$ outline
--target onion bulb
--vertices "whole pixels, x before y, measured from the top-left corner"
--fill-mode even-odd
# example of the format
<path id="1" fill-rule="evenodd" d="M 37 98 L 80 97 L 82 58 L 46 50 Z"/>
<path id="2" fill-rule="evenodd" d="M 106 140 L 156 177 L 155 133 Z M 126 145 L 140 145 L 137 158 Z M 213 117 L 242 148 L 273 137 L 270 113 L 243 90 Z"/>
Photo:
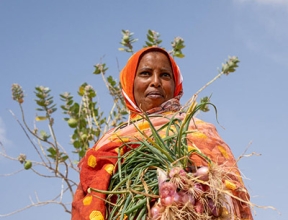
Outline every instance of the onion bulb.
<path id="1" fill-rule="evenodd" d="M 209 179 L 209 168 L 205 166 L 203 166 L 198 169 L 197 170 L 195 174 L 196 177 L 200 180 L 204 181 L 208 181 Z"/>

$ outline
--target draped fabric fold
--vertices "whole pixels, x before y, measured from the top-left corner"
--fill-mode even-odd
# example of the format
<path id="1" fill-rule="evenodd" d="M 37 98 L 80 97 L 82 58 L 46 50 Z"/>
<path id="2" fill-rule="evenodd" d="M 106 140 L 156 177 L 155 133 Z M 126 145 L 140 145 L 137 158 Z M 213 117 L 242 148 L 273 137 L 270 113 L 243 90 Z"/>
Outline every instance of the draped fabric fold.
<path id="1" fill-rule="evenodd" d="M 88 150 L 81 162 L 80 183 L 74 197 L 72 212 L 72 220 L 90 220 L 105 219 L 105 201 L 106 195 L 88 190 L 90 187 L 100 190 L 107 190 L 111 176 L 115 170 L 115 165 L 120 146 L 125 142 L 132 142 L 140 138 L 139 132 L 136 130 L 135 125 L 144 130 L 149 131 L 149 126 L 145 126 L 144 120 L 138 120 L 135 124 L 129 125 L 121 129 L 108 133 L 92 148 Z M 240 198 L 244 201 L 249 201 L 249 195 L 244 185 L 234 157 L 229 147 L 219 136 L 216 129 L 213 125 L 197 119 L 194 119 L 189 126 L 189 130 L 194 131 L 187 136 L 189 146 L 196 147 L 206 155 L 216 164 L 223 167 L 229 173 L 233 173 L 231 179 L 238 188 L 231 190 L 231 194 Z M 235 219 L 253 219 L 251 213 L 249 205 L 236 199 L 230 198 L 233 204 Z M 151 121 L 156 129 L 168 122 L 170 117 L 176 113 L 165 113 L 165 117 L 151 117 Z M 190 159 L 198 166 L 207 165 L 203 159 L 195 155 Z M 177 118 L 183 120 L 185 114 L 178 114 Z M 121 154 L 125 153 L 127 149 L 121 148 Z"/>
<path id="2" fill-rule="evenodd" d="M 122 86 L 125 103 L 128 109 L 131 113 L 132 124 L 128 123 L 117 129 L 112 129 L 108 132 L 90 149 L 86 153 L 86 154 L 79 164 L 80 172 L 80 182 L 75 194 L 72 206 L 72 220 L 102 220 L 106 219 L 105 201 L 106 196 L 104 193 L 100 193 L 90 190 L 90 188 L 101 190 L 107 190 L 109 185 L 111 176 L 116 170 L 117 156 L 124 154 L 128 149 L 119 147 L 126 143 L 132 142 L 142 138 L 135 126 L 149 133 L 149 127 L 141 117 L 141 110 L 137 106 L 134 98 L 133 91 L 134 80 L 139 60 L 143 54 L 150 50 L 158 50 L 166 54 L 171 64 L 175 84 L 174 97 L 161 105 L 146 112 L 150 117 L 151 122 L 156 129 L 168 122 L 170 118 L 176 114 L 177 119 L 183 120 L 186 114 L 178 112 L 181 106 L 179 101 L 183 93 L 182 82 L 182 76 L 179 68 L 172 57 L 163 49 L 156 47 L 148 47 L 141 50 L 132 55 L 123 69 L 120 74 L 120 81 Z M 237 187 L 231 189 L 231 196 L 226 200 L 231 202 L 231 207 L 233 207 L 231 219 L 253 219 L 250 208 L 247 202 L 249 202 L 249 195 L 244 185 L 234 157 L 228 145 L 221 139 L 213 125 L 194 118 L 189 125 L 189 131 L 194 131 L 187 136 L 188 145 L 192 147 L 196 147 L 211 159 L 216 164 L 223 167 L 229 173 L 233 173 L 230 178 Z M 198 166 L 205 165 L 205 161 L 201 158 L 194 155 L 191 159 Z M 233 196 L 239 197 L 243 202 L 233 198 Z M 132 149 L 138 146 L 133 144 Z M 156 117 L 156 113 L 161 116 Z"/>

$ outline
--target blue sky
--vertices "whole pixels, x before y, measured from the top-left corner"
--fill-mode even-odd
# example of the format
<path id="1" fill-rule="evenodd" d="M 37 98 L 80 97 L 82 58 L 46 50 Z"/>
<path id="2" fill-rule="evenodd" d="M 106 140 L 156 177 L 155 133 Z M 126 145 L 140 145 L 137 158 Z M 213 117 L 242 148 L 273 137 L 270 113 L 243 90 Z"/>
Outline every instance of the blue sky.
<path id="1" fill-rule="evenodd" d="M 0 140 L 9 155 L 16 158 L 20 153 L 24 153 L 33 160 L 37 160 L 34 150 L 9 110 L 13 111 L 17 117 L 21 117 L 17 103 L 12 100 L 10 91 L 12 83 L 19 83 L 25 91 L 25 101 L 23 105 L 29 126 L 33 126 L 35 114 L 34 87 L 42 85 L 51 89 L 57 103 L 61 104 L 58 94 L 68 91 L 76 95 L 77 88 L 84 82 L 89 82 L 97 91 L 101 109 L 107 111 L 111 108 L 112 103 L 100 77 L 92 74 L 94 65 L 103 60 L 109 67 L 109 74 L 117 78 L 129 55 L 119 51 L 122 28 L 130 30 L 139 41 L 135 45 L 135 49 L 139 49 L 143 46 L 148 28 L 160 32 L 163 47 L 170 49 L 170 44 L 174 37 L 181 36 L 185 41 L 185 58 L 176 60 L 181 69 L 184 79 L 184 95 L 181 101 L 183 104 L 203 85 L 217 74 L 217 69 L 229 55 L 239 56 L 240 61 L 238 70 L 228 77 L 224 76 L 205 90 L 200 96 L 213 94 L 212 101 L 218 108 L 218 118 L 221 126 L 216 124 L 214 112 L 200 114 L 199 117 L 215 124 L 221 136 L 231 148 L 236 158 L 249 146 L 247 153 L 257 152 L 262 155 L 240 159 L 239 166 L 246 178 L 245 182 L 250 193 L 252 202 L 262 206 L 274 206 L 277 210 L 254 208 L 256 220 L 288 219 L 287 203 L 288 187 L 286 171 L 288 167 L 286 162 L 288 153 L 287 139 L 288 125 L 288 115 L 285 102 L 288 90 L 286 85 L 288 80 L 288 0 L 179 1 L 162 0 L 156 1 L 76 1 L 60 0 L 41 1 L 31 0 L 21 1 L 1 0 L 0 8 Z M 29 197 L 36 201 L 35 192 L 41 201 L 52 199 L 61 189 L 61 182 L 50 180 L 35 176 L 32 172 L 24 171 L 12 176 L 3 176 L 22 169 L 20 163 L 0 157 L 0 214 L 8 213 L 31 204 Z M 35 207 L 3 219 L 71 219 L 58 204 L 41 207 Z M 55 126 L 59 141 L 67 151 L 72 150 L 69 144 L 71 131 L 61 118 L 61 109 L 58 108 Z M 73 178 L 77 181 L 77 174 L 72 174 Z M 283 180 L 277 178 L 284 174 Z"/>

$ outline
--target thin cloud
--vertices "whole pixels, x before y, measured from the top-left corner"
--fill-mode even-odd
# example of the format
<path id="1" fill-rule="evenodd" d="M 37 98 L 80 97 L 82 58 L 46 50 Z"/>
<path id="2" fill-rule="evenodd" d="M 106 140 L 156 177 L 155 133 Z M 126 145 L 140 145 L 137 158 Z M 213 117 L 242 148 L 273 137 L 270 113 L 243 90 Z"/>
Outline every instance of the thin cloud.
<path id="1" fill-rule="evenodd" d="M 240 21 L 235 25 L 235 33 L 241 40 L 246 46 L 250 50 L 262 54 L 279 64 L 287 66 L 288 51 L 284 49 L 288 46 L 287 40 L 288 34 L 287 24 L 288 16 L 287 10 L 288 8 L 288 0 L 235 0 L 233 1 L 242 7 L 237 8 L 239 11 L 238 15 L 243 17 L 243 13 L 246 11 L 248 18 Z"/>
<path id="2" fill-rule="evenodd" d="M 11 142 L 11 141 L 7 139 L 6 132 L 6 127 L 2 118 L 0 116 L 0 142 L 1 142 L 0 144 L 4 146 L 6 146 L 12 143 Z"/>
<path id="3" fill-rule="evenodd" d="M 288 7 L 288 0 L 235 0 L 236 2 L 243 3 L 250 3 L 255 2 L 259 4 L 268 5 L 276 5 L 274 6 L 281 5 L 279 6 L 287 5 Z"/>

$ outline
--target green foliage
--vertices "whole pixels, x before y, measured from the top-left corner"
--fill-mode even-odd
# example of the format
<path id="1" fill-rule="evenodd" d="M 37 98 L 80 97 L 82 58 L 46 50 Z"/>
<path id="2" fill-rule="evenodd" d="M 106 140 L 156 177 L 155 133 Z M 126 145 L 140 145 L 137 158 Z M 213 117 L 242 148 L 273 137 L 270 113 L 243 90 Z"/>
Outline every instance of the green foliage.
<path id="1" fill-rule="evenodd" d="M 206 96 L 200 99 L 201 106 L 200 104 L 201 108 L 200 106 L 200 111 L 207 112 L 210 110 L 209 107 L 210 100 L 211 96 L 210 97 Z"/>
<path id="2" fill-rule="evenodd" d="M 159 39 L 160 35 L 159 33 L 153 30 L 148 29 L 150 30 L 148 30 L 147 39 L 149 41 L 145 41 L 146 45 L 144 45 L 144 47 L 157 46 L 161 47 L 160 46 L 160 45 L 162 41 L 162 40 Z"/>
<path id="3" fill-rule="evenodd" d="M 56 104 L 53 104 L 53 98 L 50 94 L 50 90 L 51 91 L 48 87 L 39 86 L 41 87 L 36 87 L 34 92 L 36 95 L 37 98 L 39 98 L 35 100 L 39 108 L 36 108 L 37 111 L 42 111 L 46 112 L 46 116 L 48 119 L 48 116 L 55 112 L 58 109 L 54 106 L 56 106 Z"/>
<path id="4" fill-rule="evenodd" d="M 20 103 L 18 104 L 22 104 L 24 100 L 23 101 L 24 95 L 22 88 L 19 84 L 12 84 L 11 91 L 12 89 L 12 99 L 18 102 Z"/>
<path id="5" fill-rule="evenodd" d="M 119 48 L 120 51 L 124 51 L 126 52 L 133 53 L 133 48 L 132 44 L 136 42 L 139 39 L 134 39 L 133 37 L 133 33 L 132 33 L 128 30 L 122 30 L 122 35 L 123 35 L 120 43 L 123 47 L 124 48 Z"/>
<path id="6" fill-rule="evenodd" d="M 227 75 L 232 72 L 236 72 L 235 71 L 238 66 L 239 61 L 240 62 L 238 58 L 239 57 L 234 56 L 230 57 L 229 55 L 228 60 L 229 61 L 227 61 L 223 64 L 222 65 L 222 70 L 223 74 Z"/>
<path id="7" fill-rule="evenodd" d="M 108 69 L 107 67 L 106 69 L 106 64 L 105 63 L 103 64 L 98 64 L 94 65 L 95 69 L 96 70 L 92 73 L 97 74 L 102 74 L 100 73 L 104 74 L 105 74 L 105 73 Z"/>
<path id="8" fill-rule="evenodd" d="M 175 57 L 182 58 L 186 57 L 185 56 L 182 52 L 182 48 L 183 49 L 185 48 L 184 41 L 181 37 L 176 37 L 172 43 L 171 41 L 172 48 L 173 48 L 170 52 L 171 55 Z"/>
<path id="9" fill-rule="evenodd" d="M 61 100 L 65 103 L 61 107 L 64 114 L 68 116 L 64 118 L 67 122 L 70 127 L 74 129 L 72 137 L 72 143 L 74 147 L 74 151 L 73 152 L 78 154 L 80 159 L 84 156 L 86 151 L 90 145 L 95 143 L 99 138 L 104 125 L 106 124 L 106 117 L 103 116 L 103 112 L 100 112 L 96 101 L 94 101 L 95 97 L 97 96 L 96 92 L 91 85 L 86 84 L 88 83 L 83 83 L 78 90 L 78 95 L 82 98 L 80 103 L 75 102 L 73 98 L 69 93 L 65 93 L 60 95 Z"/>

